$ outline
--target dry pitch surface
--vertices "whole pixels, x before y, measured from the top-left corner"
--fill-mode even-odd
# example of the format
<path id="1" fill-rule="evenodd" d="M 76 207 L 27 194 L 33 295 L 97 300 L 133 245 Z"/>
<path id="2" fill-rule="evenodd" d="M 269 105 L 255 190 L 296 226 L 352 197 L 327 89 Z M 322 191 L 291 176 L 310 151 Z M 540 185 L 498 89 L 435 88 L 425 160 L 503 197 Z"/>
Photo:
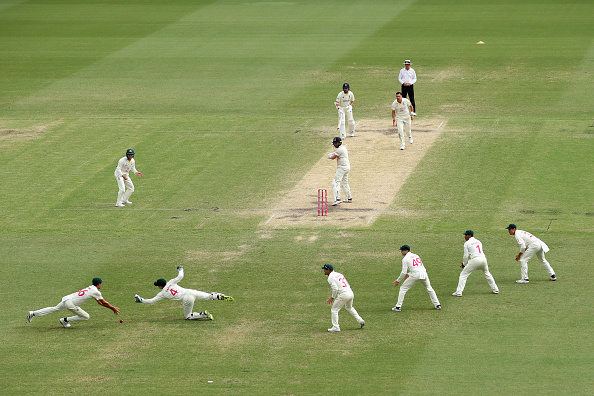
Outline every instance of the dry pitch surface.
<path id="1" fill-rule="evenodd" d="M 437 119 L 422 119 L 413 121 L 412 132 L 414 143 L 410 144 L 406 136 L 406 150 L 400 150 L 400 140 L 394 127 L 386 125 L 386 121 L 362 120 L 358 123 L 355 138 L 347 137 L 344 144 L 348 150 L 351 167 L 349 182 L 354 203 L 345 203 L 332 207 L 332 181 L 336 167 L 336 160 L 330 160 L 325 156 L 320 159 L 306 175 L 271 208 L 271 215 L 261 225 L 273 228 L 330 226 L 347 228 L 371 225 L 382 211 L 387 210 L 394 200 L 400 189 L 444 129 L 445 121 Z M 318 189 L 326 189 L 329 195 L 328 216 L 318 216 Z M 331 142 L 333 136 L 338 135 L 337 131 L 329 131 L 328 152 L 334 151 Z"/>

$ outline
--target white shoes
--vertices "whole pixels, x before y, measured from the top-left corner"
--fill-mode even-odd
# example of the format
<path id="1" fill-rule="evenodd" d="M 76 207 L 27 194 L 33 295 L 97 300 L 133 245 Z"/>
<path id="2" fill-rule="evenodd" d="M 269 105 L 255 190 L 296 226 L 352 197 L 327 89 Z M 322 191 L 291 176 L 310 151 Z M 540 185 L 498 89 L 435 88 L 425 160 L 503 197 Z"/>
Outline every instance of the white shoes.
<path id="1" fill-rule="evenodd" d="M 114 206 L 119 207 L 124 207 L 126 206 L 122 203 L 116 203 L 116 205 Z"/>
<path id="2" fill-rule="evenodd" d="M 409 137 L 409 143 L 412 144 L 413 144 L 413 138 L 411 137 Z"/>
<path id="3" fill-rule="evenodd" d="M 329 327 L 328 332 L 339 332 L 341 331 L 340 328 L 334 327 L 330 328 Z"/>
<path id="4" fill-rule="evenodd" d="M 60 322 L 63 326 L 63 327 L 67 328 L 71 327 L 71 324 L 65 321 L 65 318 L 60 318 Z"/>
<path id="5" fill-rule="evenodd" d="M 462 297 L 462 293 L 461 293 L 456 292 L 452 293 L 452 296 L 458 297 Z"/>
<path id="6" fill-rule="evenodd" d="M 401 308 L 397 306 L 396 306 L 392 308 L 392 311 L 399 312 L 401 312 Z"/>
<path id="7" fill-rule="evenodd" d="M 529 282 L 529 280 L 527 279 L 519 279 L 521 280 L 516 280 L 516 283 L 521 284 L 528 284 Z"/>
<path id="8" fill-rule="evenodd" d="M 34 317 L 35 316 L 33 311 L 29 311 L 27 317 L 28 322 L 32 322 L 32 321 Z"/>
<path id="9" fill-rule="evenodd" d="M 332 206 L 336 206 L 340 204 L 341 204 L 341 200 L 339 199 L 335 201 L 333 201 L 335 202 L 330 205 Z"/>
<path id="10" fill-rule="evenodd" d="M 404 150 L 405 148 L 405 147 L 403 144 L 400 148 L 400 150 Z"/>
<path id="11" fill-rule="evenodd" d="M 126 205 L 128 204 L 132 204 L 132 202 L 130 201 L 126 201 L 122 203 Z"/>
<path id="12" fill-rule="evenodd" d="M 495 294 L 499 294 L 499 291 L 497 290 L 493 290 L 492 293 Z"/>
<path id="13" fill-rule="evenodd" d="M 355 137 L 355 133 L 353 132 L 351 132 L 350 135 L 350 137 Z"/>

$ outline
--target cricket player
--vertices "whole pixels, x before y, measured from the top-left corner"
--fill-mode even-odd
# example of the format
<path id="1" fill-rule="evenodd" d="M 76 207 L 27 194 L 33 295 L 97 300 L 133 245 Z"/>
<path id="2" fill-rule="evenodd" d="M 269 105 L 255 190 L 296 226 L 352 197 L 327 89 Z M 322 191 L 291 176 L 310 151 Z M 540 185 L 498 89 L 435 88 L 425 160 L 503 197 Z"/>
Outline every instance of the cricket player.
<path id="1" fill-rule="evenodd" d="M 343 202 L 352 203 L 352 198 L 349 184 L 348 183 L 348 177 L 350 170 L 350 163 L 348 159 L 348 152 L 345 146 L 342 145 L 342 139 L 336 136 L 333 140 L 333 144 L 337 151 L 328 154 L 328 159 L 332 160 L 337 158 L 337 168 L 335 173 L 335 177 L 332 182 L 334 198 L 333 206 L 339 205 L 341 202 L 341 187 L 344 192 L 346 200 Z"/>
<path id="2" fill-rule="evenodd" d="M 348 83 L 343 83 L 343 91 L 339 93 L 335 101 L 335 105 L 338 111 L 338 123 L 340 132 L 340 136 L 343 140 L 346 139 L 346 135 L 345 116 L 347 121 L 348 120 L 350 136 L 353 137 L 355 136 L 355 121 L 353 117 L 352 111 L 352 107 L 354 103 L 355 99 L 354 95 L 352 91 L 350 91 L 350 87 Z"/>
<path id="3" fill-rule="evenodd" d="M 114 173 L 118 186 L 119 190 L 116 205 L 116 207 L 123 207 L 127 204 L 133 204 L 128 199 L 134 191 L 134 186 L 130 178 L 129 173 L 130 171 L 142 178 L 142 172 L 138 172 L 135 167 L 134 150 L 130 148 L 126 152 L 126 156 L 120 159 Z"/>
<path id="4" fill-rule="evenodd" d="M 102 279 L 97 277 L 92 279 L 92 285 L 73 293 L 63 297 L 60 303 L 54 307 L 49 307 L 34 311 L 28 311 L 27 319 L 30 323 L 35 317 L 39 317 L 64 310 L 70 310 L 75 316 L 64 317 L 59 320 L 63 327 L 67 328 L 71 327 L 71 322 L 81 321 L 85 321 L 89 319 L 90 315 L 78 306 L 92 299 L 96 300 L 98 304 L 112 310 L 117 315 L 120 313 L 119 308 L 112 305 L 104 299 L 100 291 L 101 286 L 103 282 Z"/>
<path id="5" fill-rule="evenodd" d="M 516 281 L 516 283 L 525 284 L 529 283 L 528 270 L 528 262 L 536 253 L 536 255 L 549 275 L 552 282 L 557 280 L 554 270 L 545 258 L 545 253 L 549 251 L 548 246 L 542 241 L 533 235 L 526 231 L 518 230 L 515 224 L 509 224 L 506 228 L 510 235 L 514 235 L 520 247 L 520 251 L 516 256 L 515 260 L 520 261 L 521 267 L 521 279 Z"/>
<path id="6" fill-rule="evenodd" d="M 187 289 L 177 285 L 184 277 L 183 265 L 177 266 L 178 276 L 168 282 L 165 279 L 161 278 L 154 282 L 154 285 L 158 287 L 162 290 L 154 297 L 150 299 L 143 299 L 137 293 L 134 297 L 136 303 L 152 304 L 163 299 L 168 299 L 176 301 L 182 301 L 184 312 L 184 316 L 186 320 L 196 320 L 200 319 L 213 320 L 213 315 L 205 311 L 198 313 L 193 311 L 193 307 L 196 300 L 219 300 L 232 301 L 233 298 L 217 292 L 208 293 L 192 289 Z"/>
<path id="7" fill-rule="evenodd" d="M 405 295 L 412 286 L 418 282 L 422 282 L 425 286 L 428 292 L 432 302 L 437 310 L 441 310 L 442 308 L 434 290 L 431 286 L 426 270 L 419 256 L 411 252 L 409 245 L 402 245 L 400 248 L 401 253 L 404 257 L 402 260 L 402 270 L 398 278 L 394 282 L 394 286 L 398 286 L 400 282 L 404 279 L 399 291 L 398 300 L 395 307 L 392 308 L 393 311 L 400 312 Z"/>
<path id="8" fill-rule="evenodd" d="M 405 133 L 408 133 L 409 137 L 409 143 L 412 144 L 413 140 L 411 130 L 411 123 L 414 118 L 413 107 L 411 103 L 408 99 L 403 97 L 401 92 L 396 92 L 396 100 L 391 104 L 392 111 L 393 125 L 397 125 L 399 135 L 401 142 L 400 150 L 405 150 Z"/>
<path id="9" fill-rule="evenodd" d="M 474 233 L 471 229 L 464 232 L 465 239 L 463 260 L 460 267 L 463 269 L 460 275 L 457 290 L 452 295 L 457 297 L 461 297 L 468 277 L 474 270 L 482 270 L 489 285 L 492 289 L 492 294 L 499 294 L 499 291 L 493 277 L 489 271 L 486 256 L 485 256 L 482 244 L 478 239 L 474 238 Z"/>
<path id="10" fill-rule="evenodd" d="M 331 315 L 332 327 L 328 329 L 328 332 L 340 332 L 339 319 L 338 313 L 343 306 L 357 321 L 362 329 L 365 325 L 365 322 L 359 315 L 353 306 L 354 294 L 349 284 L 344 275 L 334 271 L 333 265 L 329 264 L 325 264 L 322 268 L 326 276 L 328 276 L 328 283 L 330 284 L 332 291 L 332 296 L 326 300 L 326 304 L 332 304 Z"/>

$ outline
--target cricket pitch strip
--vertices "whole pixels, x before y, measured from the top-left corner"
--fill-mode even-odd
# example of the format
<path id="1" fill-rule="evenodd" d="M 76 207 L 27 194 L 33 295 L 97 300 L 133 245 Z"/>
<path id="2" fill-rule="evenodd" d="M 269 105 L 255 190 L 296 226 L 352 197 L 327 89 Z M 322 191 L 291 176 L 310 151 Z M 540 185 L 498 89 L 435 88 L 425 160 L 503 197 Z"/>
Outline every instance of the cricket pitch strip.
<path id="1" fill-rule="evenodd" d="M 347 137 L 343 143 L 348 150 L 351 167 L 349 179 L 353 202 L 332 206 L 332 182 L 336 168 L 336 160 L 328 160 L 325 154 L 300 181 L 271 208 L 271 215 L 260 225 L 264 228 L 282 228 L 305 227 L 312 228 L 331 225 L 340 228 L 363 227 L 371 225 L 393 202 L 400 189 L 444 129 L 446 121 L 437 119 L 425 120 L 413 121 L 412 135 L 414 143 L 410 144 L 406 136 L 406 150 L 400 150 L 400 141 L 395 127 L 386 125 L 386 121 L 370 120 L 361 120 L 358 124 L 355 138 Z M 317 189 L 328 189 L 328 216 L 318 216 L 317 205 Z M 333 152 L 332 139 L 338 132 L 333 135 L 329 132 L 327 153 Z"/>

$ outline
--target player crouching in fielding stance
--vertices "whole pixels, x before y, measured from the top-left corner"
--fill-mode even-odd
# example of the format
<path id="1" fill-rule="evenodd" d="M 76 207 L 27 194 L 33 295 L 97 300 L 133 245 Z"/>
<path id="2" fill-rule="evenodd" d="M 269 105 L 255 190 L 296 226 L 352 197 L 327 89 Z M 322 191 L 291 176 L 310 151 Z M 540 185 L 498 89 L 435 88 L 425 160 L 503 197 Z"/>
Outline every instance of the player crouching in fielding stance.
<path id="1" fill-rule="evenodd" d="M 177 277 L 168 282 L 162 277 L 153 283 L 162 290 L 156 296 L 150 299 L 142 299 L 137 293 L 134 297 L 136 303 L 141 303 L 152 304 L 165 298 L 176 301 L 182 301 L 184 312 L 184 316 L 186 320 L 196 320 L 200 319 L 213 320 L 213 315 L 205 311 L 198 313 L 193 311 L 194 304 L 196 300 L 219 300 L 232 301 L 233 298 L 217 292 L 208 293 L 196 290 L 183 288 L 177 284 L 183 279 L 184 273 L 182 266 L 178 266 L 177 269 L 179 273 Z"/>
<path id="2" fill-rule="evenodd" d="M 336 136 L 333 140 L 333 144 L 337 151 L 328 154 L 328 159 L 332 160 L 337 158 L 337 169 L 335 173 L 335 177 L 332 182 L 334 198 L 333 206 L 339 205 L 341 202 L 341 187 L 344 192 L 346 200 L 343 202 L 352 203 L 352 198 L 349 184 L 348 183 L 348 177 L 350 170 L 350 163 L 348 159 L 348 152 L 346 147 L 342 146 L 342 139 Z"/>
<path id="3" fill-rule="evenodd" d="M 121 158 L 118 163 L 114 173 L 119 189 L 117 198 L 116 207 L 123 207 L 127 204 L 132 204 L 132 202 L 128 200 L 131 195 L 134 191 L 134 185 L 128 173 L 131 171 L 140 177 L 143 176 L 142 172 L 138 172 L 135 167 L 135 163 L 134 156 L 135 154 L 133 149 L 128 149 L 126 152 L 126 156 Z"/>
<path id="4" fill-rule="evenodd" d="M 340 132 L 340 137 L 344 140 L 346 137 L 345 115 L 348 122 L 350 135 L 351 137 L 355 137 L 355 121 L 353 117 L 352 109 L 355 99 L 353 92 L 349 91 L 350 87 L 348 83 L 343 83 L 343 91 L 339 93 L 336 99 L 335 104 L 338 111 L 338 128 Z"/>
<path id="5" fill-rule="evenodd" d="M 520 253 L 517 254 L 515 260 L 520 261 L 521 267 L 521 279 L 516 281 L 516 283 L 525 284 L 529 283 L 528 270 L 528 262 L 536 253 L 536 255 L 549 275 L 551 281 L 556 281 L 557 279 L 553 269 L 545 257 L 545 253 L 549 251 L 548 246 L 538 238 L 526 231 L 518 230 L 515 224 L 509 224 L 506 228 L 510 235 L 514 235 L 520 247 Z"/>
<path id="6" fill-rule="evenodd" d="M 322 268 L 326 276 L 328 276 L 328 283 L 330 284 L 332 291 L 332 296 L 326 300 L 326 304 L 332 304 L 331 312 L 332 328 L 327 329 L 330 332 L 340 332 L 338 313 L 343 306 L 358 322 L 361 328 L 365 327 L 365 322 L 359 315 L 353 306 L 354 294 L 349 284 L 343 275 L 337 272 L 334 272 L 334 267 L 330 264 L 325 264 Z"/>
<path id="7" fill-rule="evenodd" d="M 474 238 L 474 233 L 471 229 L 464 232 L 465 237 L 463 262 L 460 267 L 463 269 L 459 277 L 459 281 L 457 289 L 452 295 L 457 297 L 461 297 L 468 277 L 474 270 L 482 270 L 489 285 L 492 289 L 492 294 L 498 294 L 499 292 L 493 277 L 489 271 L 486 256 L 485 256 L 482 244 L 478 239 Z"/>
<path id="8" fill-rule="evenodd" d="M 411 252 L 409 245 L 404 245 L 400 247 L 401 254 L 405 257 L 402 260 L 402 271 L 398 278 L 394 282 L 394 286 L 398 286 L 401 280 L 404 279 L 403 285 L 401 285 L 396 306 L 392 308 L 393 311 L 400 312 L 405 295 L 412 286 L 418 282 L 422 282 L 425 286 L 428 292 L 432 302 L 437 310 L 441 310 L 441 306 L 434 290 L 431 286 L 426 270 L 419 256 Z"/>
<path id="9" fill-rule="evenodd" d="M 29 311 L 26 319 L 30 322 L 36 317 L 44 316 L 58 311 L 67 310 L 71 311 L 76 316 L 64 317 L 59 320 L 62 325 L 66 328 L 71 327 L 71 322 L 82 321 L 87 321 L 91 316 L 77 305 L 79 305 L 89 300 L 94 298 L 97 302 L 100 305 L 110 309 L 117 315 L 119 314 L 119 309 L 106 301 L 99 290 L 103 282 L 100 278 L 93 278 L 91 286 L 63 297 L 61 302 L 54 307 L 49 307 L 34 311 Z"/>

